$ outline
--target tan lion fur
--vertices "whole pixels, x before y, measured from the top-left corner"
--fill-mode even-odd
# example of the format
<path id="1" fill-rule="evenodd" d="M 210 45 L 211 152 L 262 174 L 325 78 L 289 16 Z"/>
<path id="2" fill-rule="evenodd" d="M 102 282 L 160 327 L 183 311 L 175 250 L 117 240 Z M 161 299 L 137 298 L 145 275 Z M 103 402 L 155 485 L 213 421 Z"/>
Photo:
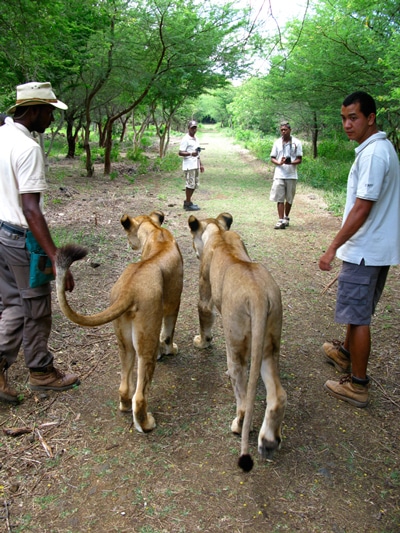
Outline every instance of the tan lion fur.
<path id="1" fill-rule="evenodd" d="M 286 393 L 281 384 L 279 374 L 279 361 L 282 320 L 282 307 L 280 290 L 267 269 L 260 263 L 252 262 L 238 233 L 229 230 L 234 218 L 228 213 L 221 213 L 216 219 L 210 218 L 199 220 L 193 215 L 189 217 L 188 222 L 193 239 L 193 245 L 200 262 L 199 298 L 198 309 L 201 333 L 194 338 L 194 347 L 203 348 L 209 346 L 212 340 L 212 329 L 215 308 L 221 313 L 226 346 L 228 371 L 235 394 L 237 407 L 236 417 L 230 427 L 233 432 L 241 435 L 241 454 L 239 460 L 239 466 L 246 471 L 252 470 L 253 462 L 249 453 L 249 434 L 253 415 L 257 383 L 260 373 L 267 391 L 267 405 L 264 419 L 258 438 L 258 450 L 262 457 L 269 457 L 274 450 L 280 447 L 282 438 L 281 430 L 286 404 Z M 250 359 L 250 368 L 248 377 L 247 368 Z"/>
<path id="2" fill-rule="evenodd" d="M 175 327 L 178 314 L 183 283 L 183 261 L 178 245 L 170 232 L 161 226 L 164 220 L 164 213 L 155 211 L 148 215 L 144 215 L 133 218 L 125 214 L 120 221 L 127 234 L 128 241 L 133 249 L 141 251 L 141 261 L 128 265 L 112 288 L 110 298 L 110 306 L 102 312 L 89 316 L 81 315 L 71 309 L 66 299 L 65 290 L 65 275 L 72 262 L 85 256 L 87 251 L 78 246 L 70 245 L 59 250 L 56 262 L 56 289 L 60 308 L 68 319 L 81 326 L 94 327 L 113 321 L 114 329 L 117 337 L 121 364 L 121 382 L 119 390 L 121 411 L 133 411 L 134 425 L 139 432 L 151 431 L 155 426 L 155 420 L 147 410 L 148 394 L 157 358 L 162 355 L 176 354 L 178 349 L 173 340 Z M 134 365 L 137 357 L 137 376 L 135 393 Z"/>

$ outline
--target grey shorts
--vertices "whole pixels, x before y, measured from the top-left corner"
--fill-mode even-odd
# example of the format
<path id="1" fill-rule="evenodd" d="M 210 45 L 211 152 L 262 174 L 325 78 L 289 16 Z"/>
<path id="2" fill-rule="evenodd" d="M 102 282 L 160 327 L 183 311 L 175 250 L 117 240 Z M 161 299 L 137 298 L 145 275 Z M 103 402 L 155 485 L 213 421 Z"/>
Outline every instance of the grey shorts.
<path id="1" fill-rule="evenodd" d="M 191 189 L 196 189 L 199 185 L 200 184 L 199 177 L 199 170 L 197 169 L 190 169 L 192 170 L 188 170 L 184 171 L 184 174 L 186 182 L 186 188 Z"/>
<path id="2" fill-rule="evenodd" d="M 274 202 L 281 203 L 288 202 L 286 203 L 292 204 L 295 196 L 297 180 L 295 179 L 274 179 L 273 182 L 270 193 L 270 200 Z"/>
<path id="3" fill-rule="evenodd" d="M 365 266 L 363 259 L 360 265 L 343 262 L 341 271 L 339 275 L 335 316 L 335 321 L 342 324 L 363 325 L 369 325 L 384 288 L 390 266 Z"/>

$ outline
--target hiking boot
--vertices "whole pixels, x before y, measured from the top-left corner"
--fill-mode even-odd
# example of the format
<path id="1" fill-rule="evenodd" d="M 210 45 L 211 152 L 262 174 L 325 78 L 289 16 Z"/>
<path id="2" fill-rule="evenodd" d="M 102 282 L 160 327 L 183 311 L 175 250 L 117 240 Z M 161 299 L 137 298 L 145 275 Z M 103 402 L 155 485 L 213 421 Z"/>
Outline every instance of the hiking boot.
<path id="1" fill-rule="evenodd" d="M 38 391 L 50 390 L 57 391 L 63 391 L 68 390 L 80 384 L 80 381 L 77 375 L 70 373 L 64 373 L 51 364 L 41 370 L 31 370 L 29 382 L 31 390 Z"/>
<path id="2" fill-rule="evenodd" d="M 17 391 L 8 385 L 7 381 L 6 362 L 6 358 L 1 356 L 0 361 L 0 400 L 12 403 L 19 403 L 18 395 Z"/>
<path id="3" fill-rule="evenodd" d="M 339 382 L 329 380 L 324 384 L 324 388 L 330 395 L 335 397 L 359 408 L 363 408 L 367 406 L 369 401 L 369 395 L 368 391 L 369 387 L 369 378 L 365 379 L 359 379 L 349 374 L 342 377 Z"/>
<path id="4" fill-rule="evenodd" d="M 194 204 L 191 202 L 184 201 L 183 208 L 187 211 L 195 211 L 200 210 L 200 207 L 196 204 Z"/>
<path id="5" fill-rule="evenodd" d="M 350 353 L 344 348 L 342 343 L 336 339 L 331 342 L 325 342 L 322 347 L 322 351 L 325 357 L 326 361 L 334 366 L 338 372 L 345 373 L 349 373 L 351 368 Z"/>
<path id="6" fill-rule="evenodd" d="M 276 224 L 274 227 L 274 229 L 284 229 L 286 228 L 286 224 L 284 220 L 285 219 L 280 219 Z"/>

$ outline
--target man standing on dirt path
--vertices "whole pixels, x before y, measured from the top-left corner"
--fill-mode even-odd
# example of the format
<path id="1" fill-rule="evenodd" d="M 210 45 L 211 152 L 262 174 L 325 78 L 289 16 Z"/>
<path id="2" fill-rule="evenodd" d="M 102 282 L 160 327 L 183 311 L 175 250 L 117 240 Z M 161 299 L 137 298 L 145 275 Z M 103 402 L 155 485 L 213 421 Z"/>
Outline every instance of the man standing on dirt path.
<path id="1" fill-rule="evenodd" d="M 5 121 L 5 120 L 7 117 L 8 116 L 4 113 L 0 113 L 0 127 L 4 125 Z M 4 308 L 2 301 L 1 294 L 0 295 L 0 318 L 1 320 L 2 312 Z"/>
<path id="2" fill-rule="evenodd" d="M 198 205 L 194 204 L 191 200 L 195 189 L 199 186 L 199 170 L 202 174 L 204 172 L 204 168 L 201 162 L 200 155 L 201 149 L 195 135 L 197 131 L 197 122 L 193 120 L 188 123 L 188 133 L 185 135 L 180 144 L 179 156 L 183 157 L 182 167 L 186 181 L 185 188 L 186 198 L 182 207 L 187 211 L 196 211 L 200 209 Z"/>
<path id="3" fill-rule="evenodd" d="M 338 382 L 329 379 L 324 385 L 325 390 L 333 396 L 360 408 L 367 407 L 369 399 L 369 380 L 367 369 L 371 346 L 370 329 L 371 318 L 382 293 L 390 266 L 400 264 L 400 170 L 398 157 L 393 146 L 384 133 L 378 130 L 376 122 L 376 103 L 368 93 L 357 91 L 344 99 L 341 109 L 342 123 L 348 138 L 357 142 L 359 146 L 355 149 L 356 157 L 348 176 L 347 195 L 342 226 L 325 253 L 320 257 L 319 266 L 321 270 L 329 271 L 335 255 L 343 261 L 338 283 L 335 322 L 347 324 L 346 336 L 343 343 L 336 341 L 323 343 L 324 358 L 346 375 Z"/>
<path id="4" fill-rule="evenodd" d="M 279 220 L 274 227 L 276 229 L 284 229 L 289 226 L 290 219 L 289 216 L 295 195 L 298 176 L 297 173 L 297 167 L 302 161 L 302 145 L 300 141 L 291 135 L 291 126 L 287 121 L 283 121 L 280 126 L 281 137 L 275 141 L 270 155 L 272 164 L 276 165 L 273 182 L 270 194 L 270 200 L 277 203 L 277 207 Z"/>
<path id="5" fill-rule="evenodd" d="M 31 270 L 35 257 L 39 259 L 37 272 L 43 276 L 43 261 L 51 260 L 50 275 L 54 267 L 57 250 L 42 211 L 43 205 L 43 193 L 46 189 L 45 164 L 42 149 L 32 136 L 32 132 L 42 133 L 54 121 L 53 108 L 67 109 L 66 105 L 57 99 L 49 83 L 32 82 L 17 86 L 16 104 L 7 111 L 15 117 L 8 118 L 0 130 L 0 287 L 4 308 L 0 322 L 0 400 L 18 404 L 19 394 L 7 383 L 7 370 L 16 360 L 22 343 L 24 351 L 25 363 L 30 373 L 29 382 L 31 390 L 40 391 L 50 390 L 63 391 L 80 384 L 79 377 L 71 373 L 65 373 L 53 366 L 53 355 L 48 348 L 48 340 L 51 330 L 51 286 L 48 280 L 40 280 L 38 284 L 32 281 Z M 74 287 L 74 280 L 69 272 L 65 289 L 71 291 Z M 42 253 L 38 256 L 33 253 L 33 247 Z M 32 253 L 26 248 L 32 243 Z"/>

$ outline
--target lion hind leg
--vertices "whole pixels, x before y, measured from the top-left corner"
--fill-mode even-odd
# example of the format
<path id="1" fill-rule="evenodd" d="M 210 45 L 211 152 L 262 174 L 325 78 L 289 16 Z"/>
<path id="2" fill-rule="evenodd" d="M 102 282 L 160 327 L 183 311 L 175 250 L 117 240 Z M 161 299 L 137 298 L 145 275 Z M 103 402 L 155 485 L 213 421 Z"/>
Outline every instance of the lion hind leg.
<path id="1" fill-rule="evenodd" d="M 203 349 L 209 347 L 212 341 L 212 327 L 214 322 L 215 316 L 214 309 L 207 304 L 207 305 L 200 301 L 198 305 L 198 310 L 200 326 L 200 334 L 195 336 L 193 340 L 194 346 L 199 349 Z"/>
<path id="2" fill-rule="evenodd" d="M 228 374 L 230 378 L 236 401 L 236 416 L 231 425 L 231 431 L 236 434 L 241 434 L 246 407 L 247 377 L 247 371 L 245 366 L 239 362 L 237 363 L 233 362 L 231 358 L 228 355 Z"/>
<path id="3" fill-rule="evenodd" d="M 138 360 L 137 383 L 135 394 L 132 401 L 133 413 L 133 421 L 136 429 L 140 432 L 148 432 L 154 429 L 156 426 L 155 420 L 151 413 L 147 411 L 149 390 L 154 372 L 157 354 L 155 350 L 154 353 L 138 355 Z"/>
<path id="4" fill-rule="evenodd" d="M 262 361 L 261 373 L 267 392 L 266 401 L 267 405 L 264 420 L 258 438 L 258 451 L 263 458 L 268 458 L 272 456 L 274 451 L 280 448 L 282 440 L 282 426 L 287 400 L 287 395 L 281 384 L 279 376 L 278 361 L 277 357 L 272 356 Z"/>
<path id="5" fill-rule="evenodd" d="M 177 344 L 173 342 L 174 335 L 176 322 L 177 318 L 177 313 L 172 315 L 168 315 L 164 317 L 160 337 L 160 342 L 158 360 L 164 355 L 170 356 L 178 354 L 178 348 Z"/>
<path id="6" fill-rule="evenodd" d="M 119 397 L 120 401 L 119 406 L 120 411 L 124 412 L 128 412 L 132 411 L 132 399 L 134 391 L 135 375 L 135 364 L 136 354 L 132 340 L 131 330 L 131 326 L 125 322 L 123 318 L 115 320 L 114 325 L 114 329 L 117 337 L 121 367 L 121 380 L 119 390 Z"/>

